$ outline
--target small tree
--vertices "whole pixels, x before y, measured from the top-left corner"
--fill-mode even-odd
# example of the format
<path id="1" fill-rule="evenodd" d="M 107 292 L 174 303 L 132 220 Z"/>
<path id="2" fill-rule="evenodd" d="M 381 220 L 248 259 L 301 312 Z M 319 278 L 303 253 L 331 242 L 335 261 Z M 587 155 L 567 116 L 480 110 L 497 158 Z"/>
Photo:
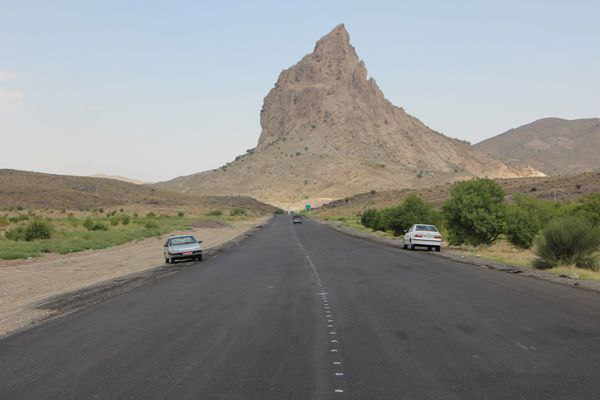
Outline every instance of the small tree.
<path id="1" fill-rule="evenodd" d="M 600 226 L 600 193 L 596 193 L 591 195 L 586 196 L 580 199 L 577 205 L 574 210 L 574 214 L 586 219 L 596 226 Z"/>
<path id="2" fill-rule="evenodd" d="M 379 217 L 379 211 L 375 209 L 367 209 L 361 214 L 361 218 L 360 220 L 362 225 L 371 229 L 375 230 L 376 224 L 377 226 L 376 221 Z"/>
<path id="3" fill-rule="evenodd" d="M 431 205 L 427 203 L 415 195 L 409 195 L 399 206 L 391 208 L 387 216 L 386 225 L 386 230 L 390 230 L 397 236 L 402 234 L 414 224 L 420 223 L 425 224 L 434 224 Z"/>
<path id="4" fill-rule="evenodd" d="M 528 212 L 528 210 L 518 205 L 512 205 L 507 207 L 506 212 L 506 234 L 510 243 L 520 248 L 527 249 L 531 248 L 533 242 L 541 227 L 539 220 L 536 214 Z"/>
<path id="5" fill-rule="evenodd" d="M 504 199 L 504 192 L 501 186 L 493 180 L 485 178 L 477 178 L 455 184 L 450 193 L 450 197 L 443 206 L 443 210 L 446 220 L 450 244 L 465 244 L 474 245 L 491 244 L 504 230 L 504 214 L 505 210 Z"/>

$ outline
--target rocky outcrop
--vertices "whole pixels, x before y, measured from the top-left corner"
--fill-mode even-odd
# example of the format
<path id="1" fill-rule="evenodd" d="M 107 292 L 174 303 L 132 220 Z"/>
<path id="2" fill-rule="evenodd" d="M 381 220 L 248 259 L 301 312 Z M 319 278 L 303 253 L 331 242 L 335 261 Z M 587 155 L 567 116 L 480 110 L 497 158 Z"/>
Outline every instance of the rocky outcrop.
<path id="1" fill-rule="evenodd" d="M 182 184 L 194 192 L 221 194 L 247 194 L 272 203 L 285 205 L 306 199 L 337 198 L 370 190 L 427 186 L 476 176 L 505 177 L 525 176 L 536 172 L 526 168 L 517 169 L 476 150 L 467 142 L 449 138 L 432 130 L 416 118 L 387 101 L 373 78 L 368 78 L 367 69 L 351 45 L 348 33 L 343 25 L 339 25 L 317 42 L 313 52 L 303 57 L 301 61 L 281 73 L 274 87 L 265 98 L 260 117 L 262 131 L 256 149 L 219 169 L 176 179 L 162 184 L 174 188 Z"/>

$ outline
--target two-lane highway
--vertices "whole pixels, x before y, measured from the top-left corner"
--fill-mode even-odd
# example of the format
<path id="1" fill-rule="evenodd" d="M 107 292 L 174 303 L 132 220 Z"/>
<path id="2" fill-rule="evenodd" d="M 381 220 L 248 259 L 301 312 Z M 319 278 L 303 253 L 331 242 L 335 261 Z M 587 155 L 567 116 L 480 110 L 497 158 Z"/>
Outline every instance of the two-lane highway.
<path id="1" fill-rule="evenodd" d="M 431 254 L 388 248 L 340 234 L 306 219 L 302 225 L 292 225 L 288 216 L 276 216 L 270 224 L 225 254 L 154 283 L 0 341 L 0 399 L 460 399 L 600 399 L 600 296 L 588 292 L 459 264 Z"/>

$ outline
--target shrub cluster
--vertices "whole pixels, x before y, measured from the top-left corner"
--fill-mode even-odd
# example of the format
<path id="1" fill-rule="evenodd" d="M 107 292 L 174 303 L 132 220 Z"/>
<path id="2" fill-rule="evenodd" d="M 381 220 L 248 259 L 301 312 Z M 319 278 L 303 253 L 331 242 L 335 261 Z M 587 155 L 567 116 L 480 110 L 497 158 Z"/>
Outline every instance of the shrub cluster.
<path id="1" fill-rule="evenodd" d="M 84 220 L 83 225 L 88 231 L 104 231 L 108 230 L 108 227 L 104 224 L 100 222 L 96 221 L 95 221 L 90 217 L 89 217 Z"/>
<path id="2" fill-rule="evenodd" d="M 221 210 L 212 210 L 208 212 L 205 214 L 208 216 L 219 216 L 223 215 L 223 211 Z"/>
<path id="3" fill-rule="evenodd" d="M 32 241 L 42 239 L 49 239 L 52 234 L 52 228 L 51 224 L 47 221 L 41 220 L 34 220 L 23 226 L 19 226 L 11 229 L 6 232 L 5 235 L 7 239 L 11 240 L 20 241 L 18 240 Z"/>
<path id="4" fill-rule="evenodd" d="M 416 196 L 410 195 L 398 206 L 387 208 L 381 210 L 369 209 L 362 213 L 361 218 L 361 224 L 374 230 L 378 230 L 391 232 L 397 236 L 402 234 L 414 224 L 418 223 L 431 224 L 439 224 L 440 220 L 438 212 L 434 211 L 432 206 Z"/>
<path id="5" fill-rule="evenodd" d="M 230 210 L 230 216 L 243 216 L 247 215 L 247 211 L 245 209 L 241 208 L 234 208 Z"/>
<path id="6" fill-rule="evenodd" d="M 159 228 L 158 224 L 154 221 L 149 221 L 144 225 L 145 229 L 150 230 L 157 229 Z"/>
<path id="7" fill-rule="evenodd" d="M 110 224 L 114 226 L 118 225 L 120 223 L 124 225 L 128 225 L 130 221 L 130 217 L 128 215 L 124 214 L 116 214 L 118 215 L 113 215 L 110 219 Z"/>

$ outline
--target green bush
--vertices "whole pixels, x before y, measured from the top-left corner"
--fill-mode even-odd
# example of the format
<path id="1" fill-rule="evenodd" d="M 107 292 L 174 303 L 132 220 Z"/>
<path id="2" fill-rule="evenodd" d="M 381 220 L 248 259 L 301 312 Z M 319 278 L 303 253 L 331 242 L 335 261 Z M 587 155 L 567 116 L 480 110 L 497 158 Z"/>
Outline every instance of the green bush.
<path id="1" fill-rule="evenodd" d="M 52 227 L 50 223 L 46 221 L 40 220 L 34 220 L 27 224 L 24 229 L 24 236 L 26 241 L 31 241 L 41 239 L 50 239 L 52 232 Z"/>
<path id="2" fill-rule="evenodd" d="M 505 230 L 504 217 L 505 210 L 504 197 L 504 191 L 500 185 L 493 180 L 485 178 L 477 178 L 455 184 L 450 193 L 450 197 L 443 206 L 443 210 L 449 235 L 449 243 L 453 245 L 465 244 L 474 245 L 490 244 Z"/>
<path id="3" fill-rule="evenodd" d="M 130 222 L 130 217 L 128 215 L 124 214 L 122 214 L 120 218 L 122 224 L 124 225 L 128 225 Z"/>
<path id="4" fill-rule="evenodd" d="M 506 210 L 506 235 L 510 243 L 522 249 L 528 249 L 532 247 L 534 239 L 540 230 L 541 226 L 537 215 L 518 205 L 509 205 Z"/>
<path id="5" fill-rule="evenodd" d="M 182 217 L 184 216 L 184 213 L 181 211 L 180 210 L 177 214 L 177 216 L 181 218 Z"/>
<path id="6" fill-rule="evenodd" d="M 84 220 L 83 225 L 87 230 L 91 231 L 94 224 L 93 219 L 92 221 L 91 217 L 88 217 Z"/>
<path id="7" fill-rule="evenodd" d="M 95 222 L 92 226 L 90 230 L 93 231 L 104 231 L 108 230 L 108 227 L 104 224 L 99 222 Z"/>
<path id="8" fill-rule="evenodd" d="M 208 216 L 219 216 L 223 215 L 223 211 L 221 210 L 212 210 L 208 212 L 205 214 Z"/>
<path id="9" fill-rule="evenodd" d="M 245 209 L 241 208 L 234 208 L 230 210 L 230 216 L 244 216 L 248 213 L 247 212 Z"/>
<path id="10" fill-rule="evenodd" d="M 548 268 L 560 265 L 575 265 L 582 268 L 597 270 L 597 261 L 595 257 L 595 253 L 600 250 L 600 227 L 596 226 L 588 220 L 577 216 L 565 216 L 552 220 L 544 230 L 542 236 L 538 242 L 536 248 L 536 253 L 540 258 L 533 264 L 539 268 Z"/>
<path id="11" fill-rule="evenodd" d="M 110 224 L 114 226 L 118 225 L 120 221 L 120 217 L 116 216 L 114 216 L 110 218 Z"/>
<path id="12" fill-rule="evenodd" d="M 600 193 L 596 193 L 591 195 L 586 196 L 580 199 L 578 203 L 574 208 L 573 213 L 577 215 L 590 221 L 593 225 L 600 226 Z"/>
<path id="13" fill-rule="evenodd" d="M 154 212 L 150 212 L 146 214 L 146 218 L 152 218 L 156 217 L 156 214 Z"/>
<path id="14" fill-rule="evenodd" d="M 158 224 L 154 221 L 149 221 L 144 225 L 145 229 L 150 230 L 157 229 L 159 228 Z"/>
<path id="15" fill-rule="evenodd" d="M 435 224 L 432 209 L 431 205 L 427 203 L 417 196 L 413 195 L 410 195 L 398 206 L 390 208 L 386 214 L 385 221 L 385 229 L 393 232 L 395 236 L 401 235 L 413 225 L 418 223 L 427 224 Z"/>
<path id="16" fill-rule="evenodd" d="M 9 222 L 13 223 L 17 223 L 23 221 L 29 220 L 29 216 L 21 214 L 18 214 L 18 215 L 10 217 L 8 218 Z"/>
<path id="17" fill-rule="evenodd" d="M 362 225 L 366 227 L 371 229 L 376 230 L 377 224 L 377 220 L 378 220 L 380 216 L 380 212 L 378 210 L 374 209 L 367 209 L 361 214 L 360 221 Z"/>
<path id="18" fill-rule="evenodd" d="M 2 228 L 9 225 L 10 223 L 11 222 L 7 219 L 3 217 L 0 217 L 0 228 Z"/>
<path id="19" fill-rule="evenodd" d="M 18 227 L 12 228 L 5 232 L 5 237 L 10 240 L 17 241 L 21 240 L 25 240 L 24 227 L 20 226 Z"/>
<path id="20" fill-rule="evenodd" d="M 108 230 L 108 228 L 105 224 L 98 222 L 93 221 L 91 217 L 89 217 L 84 220 L 83 225 L 88 231 L 104 231 Z"/>

